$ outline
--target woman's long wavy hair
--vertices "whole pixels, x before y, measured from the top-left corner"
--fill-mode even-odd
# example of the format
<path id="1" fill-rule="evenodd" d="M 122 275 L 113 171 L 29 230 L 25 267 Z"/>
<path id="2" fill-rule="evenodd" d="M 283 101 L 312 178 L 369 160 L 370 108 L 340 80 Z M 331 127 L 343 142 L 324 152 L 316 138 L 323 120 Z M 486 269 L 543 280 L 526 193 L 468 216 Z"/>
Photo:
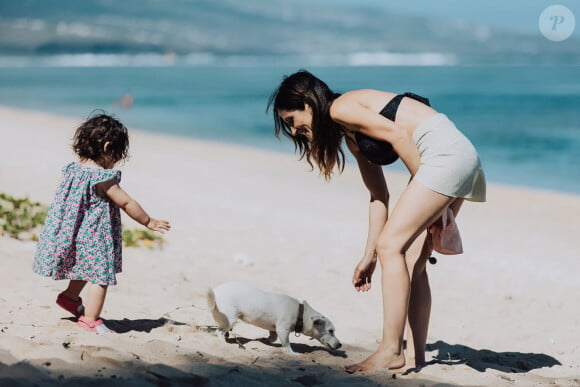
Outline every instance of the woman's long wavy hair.
<path id="1" fill-rule="evenodd" d="M 280 85 L 271 95 L 268 103 L 267 112 L 272 106 L 275 126 L 275 135 L 280 139 L 280 132 L 294 142 L 295 150 L 299 150 L 301 161 L 304 157 L 313 169 L 312 159 L 316 163 L 321 173 L 328 180 L 331 176 L 336 165 L 340 173 L 344 170 L 345 157 L 342 148 L 343 128 L 331 119 L 329 110 L 332 102 L 340 95 L 333 92 L 324 82 L 305 70 L 301 70 L 284 78 Z M 309 105 L 313 111 L 312 132 L 312 142 L 302 135 L 292 135 L 291 129 L 279 115 L 280 110 L 292 111 L 305 109 L 305 104 Z"/>

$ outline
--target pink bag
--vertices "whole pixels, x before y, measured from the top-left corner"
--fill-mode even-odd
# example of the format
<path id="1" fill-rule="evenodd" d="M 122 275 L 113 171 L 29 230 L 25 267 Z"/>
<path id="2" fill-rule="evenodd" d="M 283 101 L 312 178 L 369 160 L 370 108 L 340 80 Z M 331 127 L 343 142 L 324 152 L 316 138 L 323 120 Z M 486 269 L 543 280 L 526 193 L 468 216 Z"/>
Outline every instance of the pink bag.
<path id="1" fill-rule="evenodd" d="M 438 252 L 445 255 L 454 255 L 463 253 L 461 237 L 454 216 L 453 211 L 448 207 L 443 213 L 440 219 L 431 225 L 428 229 L 432 236 L 433 245 L 433 249 Z"/>

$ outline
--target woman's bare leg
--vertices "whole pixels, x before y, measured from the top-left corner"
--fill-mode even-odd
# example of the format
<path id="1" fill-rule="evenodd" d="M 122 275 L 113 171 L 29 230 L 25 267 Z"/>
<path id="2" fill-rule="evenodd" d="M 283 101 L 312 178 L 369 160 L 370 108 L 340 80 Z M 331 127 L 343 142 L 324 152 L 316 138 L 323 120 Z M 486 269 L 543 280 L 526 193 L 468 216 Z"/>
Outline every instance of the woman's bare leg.
<path id="1" fill-rule="evenodd" d="M 402 368 L 405 364 L 405 358 L 402 349 L 403 336 L 407 315 L 410 292 L 410 277 L 405 258 L 405 253 L 417 236 L 438 218 L 442 211 L 455 199 L 435 192 L 415 181 L 411 181 L 401 196 L 387 222 L 379 238 L 376 249 L 382 269 L 381 275 L 383 306 L 383 337 L 378 349 L 373 354 L 363 361 L 346 367 L 348 372 L 367 372 L 382 368 Z"/>
<path id="2" fill-rule="evenodd" d="M 89 285 L 85 301 L 85 319 L 89 321 L 95 321 L 99 319 L 105 300 L 108 287 L 105 285 L 91 284 Z"/>
<path id="3" fill-rule="evenodd" d="M 465 200 L 466 199 L 460 198 L 456 198 L 449 206 L 453 212 L 455 218 L 457 215 L 461 207 Z"/>
<path id="4" fill-rule="evenodd" d="M 433 247 L 431 237 L 426 230 L 418 237 L 417 237 L 407 252 L 406 259 L 411 279 L 411 289 L 408 312 L 407 328 L 406 337 L 407 343 L 405 354 L 406 363 L 404 367 L 395 371 L 403 373 L 410 369 L 421 367 L 426 363 L 425 354 L 431 307 L 431 292 L 426 268 L 428 259 L 432 255 Z M 449 206 L 456 216 L 464 200 L 465 199 L 457 198 Z"/>
<path id="5" fill-rule="evenodd" d="M 432 249 L 430 237 L 425 230 L 420 236 L 416 238 L 406 254 L 406 260 L 411 282 L 406 331 L 406 335 L 405 366 L 396 371 L 402 373 L 409 369 L 419 367 L 425 364 L 425 352 L 431 307 L 431 292 L 426 268 Z"/>

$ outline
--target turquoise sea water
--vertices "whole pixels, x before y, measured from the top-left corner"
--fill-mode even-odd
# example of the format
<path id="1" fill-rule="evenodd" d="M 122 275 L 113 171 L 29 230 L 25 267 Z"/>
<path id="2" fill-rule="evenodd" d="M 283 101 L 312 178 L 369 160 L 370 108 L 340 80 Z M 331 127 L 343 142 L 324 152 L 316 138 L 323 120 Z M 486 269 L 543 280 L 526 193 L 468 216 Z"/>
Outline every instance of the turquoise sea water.
<path id="1" fill-rule="evenodd" d="M 580 67 L 567 66 L 395 67 L 336 67 L 309 67 L 308 70 L 321 77 L 337 92 L 360 88 L 374 88 L 397 92 L 411 91 L 429 98 L 434 108 L 448 115 L 472 141 L 478 150 L 489 181 L 561 191 L 580 194 Z M 268 96 L 283 77 L 299 68 L 254 65 L 247 66 L 107 67 L 9 67 L 0 69 L 0 104 L 53 112 L 78 117 L 80 121 L 97 107 L 114 114 L 129 126 L 155 132 L 241 144 L 292 153 L 292 145 L 274 138 L 271 115 L 265 113 Z M 132 109 L 124 109 L 112 103 L 126 93 L 131 93 L 135 101 Z M 385 167 L 403 170 L 400 160 L 396 165 Z"/>

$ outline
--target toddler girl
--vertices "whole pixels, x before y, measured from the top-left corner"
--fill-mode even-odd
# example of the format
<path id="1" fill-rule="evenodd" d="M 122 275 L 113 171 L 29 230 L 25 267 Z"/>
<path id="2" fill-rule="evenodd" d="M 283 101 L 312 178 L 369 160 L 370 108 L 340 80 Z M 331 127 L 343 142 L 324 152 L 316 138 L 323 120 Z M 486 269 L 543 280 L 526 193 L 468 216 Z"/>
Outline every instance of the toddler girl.
<path id="1" fill-rule="evenodd" d="M 122 264 L 121 208 L 134 220 L 152 230 L 163 233 L 171 228 L 168 222 L 151 218 L 143 208 L 120 187 L 121 172 L 112 168 L 120 161 L 128 157 L 129 140 L 126 127 L 117 120 L 105 114 L 94 114 L 76 129 L 72 148 L 79 157 L 79 162 L 72 162 L 63 167 L 61 181 L 48 213 L 38 244 L 33 266 L 33 272 L 58 280 L 69 279 L 68 288 L 58 295 L 56 302 L 59 306 L 78 317 L 77 325 L 99 333 L 114 332 L 105 326 L 100 317 L 108 286 L 117 284 L 116 273 L 121 272 Z M 85 307 L 79 294 L 88 282 Z"/>

